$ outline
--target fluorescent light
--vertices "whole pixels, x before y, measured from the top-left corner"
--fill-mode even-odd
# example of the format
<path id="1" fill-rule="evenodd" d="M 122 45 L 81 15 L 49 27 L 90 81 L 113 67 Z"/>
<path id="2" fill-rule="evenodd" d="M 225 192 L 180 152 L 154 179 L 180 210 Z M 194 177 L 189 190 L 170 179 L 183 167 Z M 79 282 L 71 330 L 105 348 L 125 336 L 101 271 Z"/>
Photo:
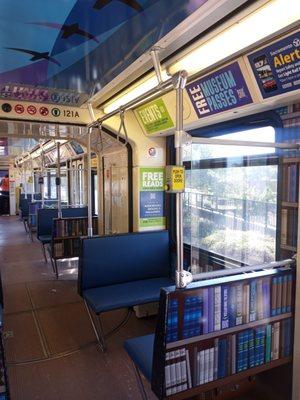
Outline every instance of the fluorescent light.
<path id="1" fill-rule="evenodd" d="M 184 69 L 191 75 L 204 69 L 255 43 L 297 21 L 300 17 L 300 0 L 274 0 L 269 2 L 252 13 L 218 34 L 189 53 L 170 67 L 168 71 L 172 74 Z"/>
<path id="2" fill-rule="evenodd" d="M 107 114 L 117 109 L 147 92 L 152 89 L 156 87 L 158 83 L 156 75 L 152 75 L 152 76 L 143 81 L 120 96 L 114 99 L 112 103 L 107 103 L 104 108 L 104 113 Z M 169 79 L 166 70 L 162 70 L 162 76 L 163 80 Z"/>
<path id="3" fill-rule="evenodd" d="M 168 73 L 173 74 L 181 70 L 186 70 L 190 76 L 238 52 L 299 20 L 300 16 L 300 0 L 272 0 L 267 3 L 252 13 L 218 34 L 213 38 L 202 44 L 197 48 L 193 50 L 177 61 L 168 68 Z M 104 113 L 107 114 L 115 110 L 157 86 L 157 80 L 156 76 L 152 74 L 104 106 Z M 162 77 L 164 81 L 168 78 L 166 70 L 162 70 Z"/>

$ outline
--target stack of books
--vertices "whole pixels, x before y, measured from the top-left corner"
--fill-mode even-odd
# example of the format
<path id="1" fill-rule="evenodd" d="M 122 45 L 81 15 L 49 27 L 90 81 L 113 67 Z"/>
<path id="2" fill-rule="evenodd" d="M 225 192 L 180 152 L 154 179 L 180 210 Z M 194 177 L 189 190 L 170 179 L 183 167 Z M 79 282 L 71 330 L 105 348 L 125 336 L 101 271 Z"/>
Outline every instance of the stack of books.
<path id="1" fill-rule="evenodd" d="M 269 324 L 265 324 L 251 329 L 246 329 L 234 334 L 231 334 L 208 340 L 191 345 L 187 347 L 181 347 L 166 353 L 165 366 L 165 380 L 166 394 L 170 395 L 232 375 L 266 364 L 279 359 L 291 356 L 292 352 L 293 334 L 293 321 L 290 317 L 283 320 Z"/>
<path id="2" fill-rule="evenodd" d="M 201 289 L 197 289 L 197 293 L 195 296 L 192 291 L 187 291 L 182 298 L 181 305 L 178 299 L 170 299 L 168 308 L 167 329 L 167 343 L 173 342 L 222 330 L 284 314 L 292 312 L 292 283 L 293 277 L 291 271 L 274 276 L 270 276 L 208 287 Z M 178 311 L 181 306 L 184 310 L 178 318 Z"/>

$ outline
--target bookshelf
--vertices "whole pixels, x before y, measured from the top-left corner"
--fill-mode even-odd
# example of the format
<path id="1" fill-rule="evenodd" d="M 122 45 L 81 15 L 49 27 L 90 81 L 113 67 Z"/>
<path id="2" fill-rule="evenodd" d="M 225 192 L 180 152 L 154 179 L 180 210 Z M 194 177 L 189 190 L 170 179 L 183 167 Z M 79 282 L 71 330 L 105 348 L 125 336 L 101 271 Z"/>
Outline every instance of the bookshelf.
<path id="1" fill-rule="evenodd" d="M 87 236 L 88 222 L 88 217 L 72 217 L 70 218 L 59 218 L 53 219 L 53 232 L 52 237 L 51 250 L 52 258 L 56 260 L 66 258 L 71 258 L 79 256 L 80 246 L 80 236 Z M 96 235 L 98 232 L 98 217 L 93 217 L 92 221 L 93 227 L 93 233 Z"/>
<path id="2" fill-rule="evenodd" d="M 281 193 L 280 216 L 280 229 L 279 248 L 278 257 L 281 258 L 291 257 L 297 250 L 298 208 L 299 176 L 299 169 L 300 157 L 286 157 L 282 159 L 281 168 Z"/>
<path id="3" fill-rule="evenodd" d="M 268 370 L 291 362 L 293 350 L 293 332 L 294 290 L 295 275 L 292 268 L 276 270 L 240 275 L 238 279 L 222 278 L 199 283 L 199 287 L 182 290 L 165 291 L 165 305 L 160 304 L 161 311 L 159 318 L 154 356 L 154 365 L 163 365 L 152 381 L 152 388 L 159 399 L 187 399 L 198 394 L 207 392 Z M 161 328 L 164 333 L 159 334 Z"/>

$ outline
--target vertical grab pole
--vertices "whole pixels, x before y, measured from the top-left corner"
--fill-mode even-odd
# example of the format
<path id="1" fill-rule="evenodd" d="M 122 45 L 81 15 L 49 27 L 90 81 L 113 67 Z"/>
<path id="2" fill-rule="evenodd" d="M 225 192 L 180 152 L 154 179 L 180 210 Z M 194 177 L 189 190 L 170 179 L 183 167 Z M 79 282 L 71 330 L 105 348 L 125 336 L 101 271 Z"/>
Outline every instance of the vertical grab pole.
<path id="1" fill-rule="evenodd" d="M 42 208 L 44 208 L 44 172 L 45 162 L 43 146 L 42 147 L 42 154 L 41 152 L 42 158 L 42 169 L 41 167 L 42 177 L 41 192 Z"/>
<path id="2" fill-rule="evenodd" d="M 31 156 L 31 162 L 32 178 L 32 199 L 33 203 L 35 200 L 34 196 L 35 190 L 35 175 L 34 173 L 33 160 Z"/>
<path id="3" fill-rule="evenodd" d="M 58 140 L 56 144 L 57 148 L 57 168 L 56 185 L 57 191 L 58 209 L 58 218 L 62 218 L 62 214 L 61 195 L 61 176 L 60 157 L 60 143 Z"/>
<path id="4" fill-rule="evenodd" d="M 91 138 L 92 128 L 88 128 L 87 139 L 87 175 L 88 183 L 87 181 L 88 195 L 88 237 L 92 237 L 93 235 L 92 214 L 92 183 L 91 162 Z M 88 109 L 90 117 L 93 123 L 96 120 L 93 109 L 92 105 L 89 101 L 88 104 Z"/>
<path id="5" fill-rule="evenodd" d="M 25 199 L 27 199 L 27 190 L 26 175 L 26 168 L 24 160 L 23 163 L 23 179 L 24 189 Z"/>
<path id="6" fill-rule="evenodd" d="M 183 164 L 182 148 L 183 142 L 183 138 L 185 134 L 183 130 L 183 91 L 185 87 L 187 78 L 187 71 L 181 71 L 173 77 L 173 84 L 176 91 L 176 119 L 175 138 L 176 160 L 176 166 L 182 166 Z M 176 234 L 177 254 L 176 277 L 176 287 L 180 288 L 186 286 L 184 280 L 183 255 L 183 193 L 176 193 Z"/>
<path id="7" fill-rule="evenodd" d="M 87 146 L 87 175 L 88 183 L 87 181 L 88 195 L 88 237 L 92 237 L 93 236 L 92 217 L 92 185 L 91 162 L 91 134 L 92 128 L 88 129 Z"/>

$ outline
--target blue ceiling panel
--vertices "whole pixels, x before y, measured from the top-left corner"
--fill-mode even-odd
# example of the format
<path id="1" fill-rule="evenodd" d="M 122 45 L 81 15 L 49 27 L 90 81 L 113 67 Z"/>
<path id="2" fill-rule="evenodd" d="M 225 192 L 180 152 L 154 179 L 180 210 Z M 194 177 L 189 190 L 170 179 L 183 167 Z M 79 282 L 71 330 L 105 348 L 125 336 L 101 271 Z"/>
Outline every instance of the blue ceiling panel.
<path id="1" fill-rule="evenodd" d="M 25 84 L 73 90 L 90 94 L 104 86 L 186 18 L 208 0 L 53 0 L 49 1 L 39 0 L 0 0 L 0 84 Z"/>

